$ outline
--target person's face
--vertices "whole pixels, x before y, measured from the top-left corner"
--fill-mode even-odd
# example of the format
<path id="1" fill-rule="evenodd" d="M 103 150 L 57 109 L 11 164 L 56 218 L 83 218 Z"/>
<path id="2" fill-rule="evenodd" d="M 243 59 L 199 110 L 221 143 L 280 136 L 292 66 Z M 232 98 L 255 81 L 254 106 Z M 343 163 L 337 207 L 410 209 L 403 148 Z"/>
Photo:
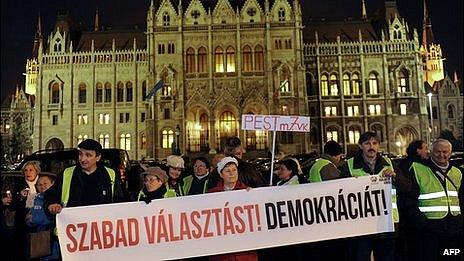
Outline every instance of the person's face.
<path id="1" fill-rule="evenodd" d="M 208 173 L 208 169 L 206 165 L 203 161 L 199 160 L 198 160 L 194 162 L 193 168 L 194 174 L 199 176 L 203 176 L 207 174 Z"/>
<path id="2" fill-rule="evenodd" d="M 178 179 L 181 173 L 182 169 L 183 168 L 179 168 L 171 167 L 170 165 L 169 170 L 169 174 L 170 178 L 174 180 Z"/>
<path id="3" fill-rule="evenodd" d="M 333 156 L 334 161 L 336 165 L 339 164 L 342 158 L 343 154 L 340 154 L 336 156 Z"/>
<path id="4" fill-rule="evenodd" d="M 417 150 L 417 155 L 421 157 L 419 158 L 426 159 L 427 159 L 429 152 L 428 145 L 426 143 L 422 143 L 421 147 L 418 149 Z"/>
<path id="5" fill-rule="evenodd" d="M 368 158 L 373 159 L 375 158 L 379 150 L 380 145 L 379 143 L 376 139 L 372 138 L 368 140 L 363 142 L 362 144 L 358 145 L 362 151 L 363 155 Z"/>
<path id="6" fill-rule="evenodd" d="M 38 174 L 37 171 L 32 164 L 30 164 L 24 167 L 23 173 L 27 181 L 31 182 L 35 180 Z"/>
<path id="7" fill-rule="evenodd" d="M 233 154 L 236 157 L 240 159 L 242 159 L 244 151 L 244 149 L 240 146 L 236 148 L 235 147 Z"/>
<path id="8" fill-rule="evenodd" d="M 446 166 L 448 163 L 449 159 L 451 155 L 451 149 L 448 144 L 440 142 L 438 142 L 433 146 L 432 153 L 432 157 L 434 161 L 440 165 Z"/>
<path id="9" fill-rule="evenodd" d="M 161 187 L 163 183 L 160 180 L 157 176 L 150 175 L 146 175 L 144 178 L 144 184 L 148 192 L 151 192 L 156 190 L 160 187 Z"/>
<path id="10" fill-rule="evenodd" d="M 225 185 L 229 185 L 234 184 L 237 182 L 238 178 L 238 170 L 236 165 L 234 164 L 236 163 L 231 163 L 224 167 L 220 174 L 220 175 L 223 180 Z"/>
<path id="11" fill-rule="evenodd" d="M 278 175 L 279 179 L 283 180 L 287 180 L 291 177 L 292 173 L 292 171 L 287 168 L 284 164 L 281 164 L 279 168 Z"/>
<path id="12" fill-rule="evenodd" d="M 96 151 L 83 149 L 79 149 L 79 162 L 83 170 L 89 172 L 93 172 L 97 167 L 97 163 L 100 159 L 102 155 L 97 155 Z"/>
<path id="13" fill-rule="evenodd" d="M 53 184 L 53 183 L 49 177 L 43 176 L 45 177 L 40 177 L 37 182 L 36 187 L 37 185 L 37 191 L 40 193 L 42 193 L 49 189 Z"/>

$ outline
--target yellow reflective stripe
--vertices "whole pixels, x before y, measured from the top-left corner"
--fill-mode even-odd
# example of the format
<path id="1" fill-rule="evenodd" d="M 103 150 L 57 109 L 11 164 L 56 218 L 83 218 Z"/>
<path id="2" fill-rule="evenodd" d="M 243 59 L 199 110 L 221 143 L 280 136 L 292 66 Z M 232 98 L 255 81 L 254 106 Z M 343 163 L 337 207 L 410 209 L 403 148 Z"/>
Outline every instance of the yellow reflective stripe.
<path id="1" fill-rule="evenodd" d="M 460 212 L 460 207 L 458 206 L 450 206 L 450 209 L 451 211 Z"/>
<path id="2" fill-rule="evenodd" d="M 443 211 L 447 212 L 448 210 L 448 206 L 429 206 L 427 207 L 419 207 L 419 210 L 422 212 L 443 212 Z"/>
<path id="3" fill-rule="evenodd" d="M 458 192 L 456 191 L 448 191 L 448 196 L 453 196 L 458 197 Z"/>
<path id="4" fill-rule="evenodd" d="M 397 204 L 392 202 L 392 209 L 397 209 Z"/>
<path id="5" fill-rule="evenodd" d="M 443 197 L 446 197 L 446 193 L 443 191 L 439 191 L 441 192 L 437 192 L 431 193 L 421 194 L 418 199 L 431 199 Z"/>

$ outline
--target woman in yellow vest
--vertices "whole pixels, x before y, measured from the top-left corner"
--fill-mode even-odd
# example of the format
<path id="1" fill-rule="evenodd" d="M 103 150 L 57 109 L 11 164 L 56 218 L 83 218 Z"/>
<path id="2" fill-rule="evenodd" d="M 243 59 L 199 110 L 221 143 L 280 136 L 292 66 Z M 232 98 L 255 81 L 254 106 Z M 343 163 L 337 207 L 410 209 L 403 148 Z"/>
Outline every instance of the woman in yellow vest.
<path id="1" fill-rule="evenodd" d="M 175 191 L 171 189 L 167 190 L 166 183 L 168 181 L 168 177 L 165 171 L 158 167 L 149 167 L 141 174 L 143 178 L 143 184 L 144 184 L 143 188 L 139 193 L 137 201 L 145 201 L 148 205 L 152 200 L 157 199 L 169 197 L 175 197 L 176 195 Z"/>

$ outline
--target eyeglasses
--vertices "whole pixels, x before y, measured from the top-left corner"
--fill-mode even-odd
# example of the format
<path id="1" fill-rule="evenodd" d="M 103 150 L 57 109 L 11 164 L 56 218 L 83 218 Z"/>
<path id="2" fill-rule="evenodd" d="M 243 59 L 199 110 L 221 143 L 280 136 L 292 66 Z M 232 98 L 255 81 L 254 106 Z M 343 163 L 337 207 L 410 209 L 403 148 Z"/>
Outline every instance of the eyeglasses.
<path id="1" fill-rule="evenodd" d="M 160 180 L 156 177 L 147 177 L 149 178 L 144 178 L 143 182 L 144 181 L 146 183 L 157 181 Z"/>
<path id="2" fill-rule="evenodd" d="M 196 164 L 192 167 L 197 168 L 206 167 L 206 165 L 205 164 L 201 164 L 197 165 Z"/>

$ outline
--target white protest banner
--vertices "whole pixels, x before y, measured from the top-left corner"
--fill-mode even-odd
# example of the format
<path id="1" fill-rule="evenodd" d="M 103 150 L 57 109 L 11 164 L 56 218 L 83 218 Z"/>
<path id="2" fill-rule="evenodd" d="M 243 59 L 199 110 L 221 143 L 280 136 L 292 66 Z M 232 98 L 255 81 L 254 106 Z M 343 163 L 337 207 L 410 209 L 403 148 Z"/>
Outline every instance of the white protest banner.
<path id="1" fill-rule="evenodd" d="M 377 176 L 367 176 L 300 185 L 258 188 L 201 195 L 155 200 L 148 204 L 144 202 L 137 202 L 70 208 L 65 208 L 57 217 L 57 228 L 63 260 L 160 260 L 202 256 L 338 238 L 393 231 L 393 223 L 391 213 L 391 186 L 390 179 Z"/>
<path id="2" fill-rule="evenodd" d="M 305 132 L 310 132 L 310 119 L 309 117 L 294 115 L 290 116 L 278 115 L 263 115 L 244 114 L 242 117 L 242 126 L 241 124 L 243 130 L 280 131 Z"/>

